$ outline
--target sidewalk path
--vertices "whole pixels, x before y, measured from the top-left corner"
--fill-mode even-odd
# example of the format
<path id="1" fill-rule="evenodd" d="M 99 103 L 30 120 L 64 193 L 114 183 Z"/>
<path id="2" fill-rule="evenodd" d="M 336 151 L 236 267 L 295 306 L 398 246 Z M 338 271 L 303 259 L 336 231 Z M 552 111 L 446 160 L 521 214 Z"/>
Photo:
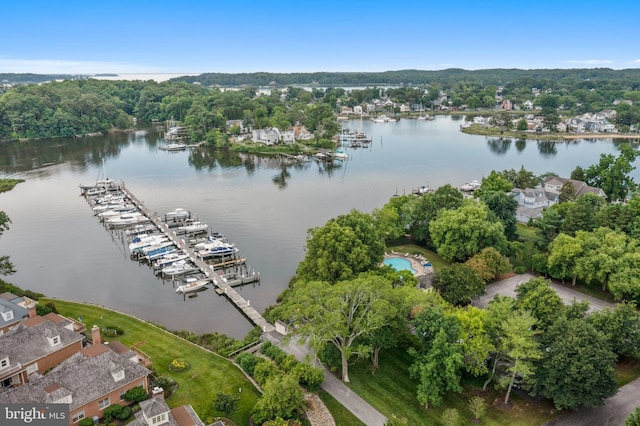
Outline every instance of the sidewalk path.
<path id="1" fill-rule="evenodd" d="M 384 426 L 386 421 L 386 417 L 345 385 L 345 384 L 326 369 L 324 369 L 324 380 L 321 386 L 324 390 L 332 396 L 361 421 L 369 426 Z M 293 355 L 300 361 L 305 361 L 310 351 L 307 345 L 298 344 L 298 340 L 294 337 L 287 343 L 282 342 L 282 336 L 276 332 L 264 333 L 263 338 L 268 340 L 277 345 L 286 352 Z M 308 361 L 317 366 L 321 366 L 316 357 Z"/>

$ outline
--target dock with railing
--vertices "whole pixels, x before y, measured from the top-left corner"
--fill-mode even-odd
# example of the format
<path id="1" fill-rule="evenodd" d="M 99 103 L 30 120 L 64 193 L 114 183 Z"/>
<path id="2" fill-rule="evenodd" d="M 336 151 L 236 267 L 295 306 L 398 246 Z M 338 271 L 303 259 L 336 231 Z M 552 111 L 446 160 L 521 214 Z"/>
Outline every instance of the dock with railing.
<path id="1" fill-rule="evenodd" d="M 118 186 L 118 190 L 129 203 L 133 204 L 140 213 L 150 220 L 157 229 L 161 233 L 180 250 L 187 255 L 188 259 L 194 264 L 205 277 L 213 283 L 217 294 L 226 296 L 246 318 L 265 332 L 273 331 L 275 327 L 271 324 L 246 300 L 236 291 L 233 287 L 260 282 L 260 274 L 246 265 L 246 258 L 235 258 L 223 257 L 214 263 L 207 263 L 182 237 L 177 235 L 175 231 L 166 220 L 148 209 L 145 204 L 141 201 L 122 184 Z M 224 271 L 229 271 L 226 275 Z"/>

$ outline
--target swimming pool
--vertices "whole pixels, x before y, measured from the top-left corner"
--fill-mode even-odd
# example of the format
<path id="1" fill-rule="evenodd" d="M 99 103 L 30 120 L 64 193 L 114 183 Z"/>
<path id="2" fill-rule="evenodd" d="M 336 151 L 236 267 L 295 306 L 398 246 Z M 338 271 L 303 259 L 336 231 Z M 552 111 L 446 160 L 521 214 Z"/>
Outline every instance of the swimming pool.
<path id="1" fill-rule="evenodd" d="M 416 274 L 417 272 L 412 266 L 411 262 L 407 259 L 398 257 L 389 257 L 384 260 L 383 263 L 388 266 L 392 267 L 398 271 L 405 270 L 412 272 L 412 274 Z"/>

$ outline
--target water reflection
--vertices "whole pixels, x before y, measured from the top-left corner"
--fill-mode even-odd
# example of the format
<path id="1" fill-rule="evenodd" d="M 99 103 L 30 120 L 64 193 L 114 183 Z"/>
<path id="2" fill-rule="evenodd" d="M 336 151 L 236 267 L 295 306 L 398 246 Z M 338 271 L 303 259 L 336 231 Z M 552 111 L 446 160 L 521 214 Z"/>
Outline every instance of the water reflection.
<path id="1" fill-rule="evenodd" d="M 557 155 L 557 142 L 551 141 L 542 141 L 542 140 L 537 142 L 539 153 L 543 156 L 548 158 Z"/>
<path id="2" fill-rule="evenodd" d="M 527 141 L 528 140 L 520 138 L 516 140 L 515 145 L 516 148 L 518 152 L 522 152 L 526 147 Z"/>
<path id="3" fill-rule="evenodd" d="M 499 155 L 503 155 L 508 152 L 511 145 L 512 139 L 510 138 L 505 138 L 499 137 L 501 138 L 488 138 L 487 143 L 490 150 L 494 153 Z"/>

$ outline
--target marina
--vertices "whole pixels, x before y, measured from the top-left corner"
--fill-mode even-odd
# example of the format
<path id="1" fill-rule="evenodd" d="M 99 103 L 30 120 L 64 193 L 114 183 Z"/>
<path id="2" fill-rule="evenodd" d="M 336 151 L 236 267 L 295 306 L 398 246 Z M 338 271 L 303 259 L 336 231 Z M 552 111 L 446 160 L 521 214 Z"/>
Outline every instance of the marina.
<path id="1" fill-rule="evenodd" d="M 162 216 L 152 212 L 122 184 L 109 183 L 109 185 L 81 186 L 81 192 L 93 210 L 115 199 L 132 208 L 106 216 L 98 216 L 108 230 L 116 232 L 122 231 L 128 238 L 128 246 L 130 257 L 135 260 L 148 263 L 163 280 L 168 278 L 172 283 L 176 293 L 189 298 L 213 283 L 216 294 L 225 296 L 255 325 L 267 332 L 276 329 L 254 308 L 233 287 L 260 282 L 260 274 L 248 267 L 245 257 L 236 257 L 239 250 L 234 244 L 228 243 L 222 234 L 213 232 L 205 237 L 185 240 L 185 236 L 197 236 L 209 233 L 209 227 L 205 222 L 194 220 L 191 212 L 178 207 Z"/>

